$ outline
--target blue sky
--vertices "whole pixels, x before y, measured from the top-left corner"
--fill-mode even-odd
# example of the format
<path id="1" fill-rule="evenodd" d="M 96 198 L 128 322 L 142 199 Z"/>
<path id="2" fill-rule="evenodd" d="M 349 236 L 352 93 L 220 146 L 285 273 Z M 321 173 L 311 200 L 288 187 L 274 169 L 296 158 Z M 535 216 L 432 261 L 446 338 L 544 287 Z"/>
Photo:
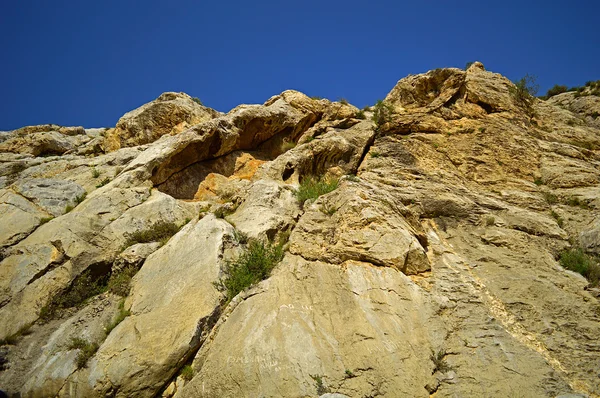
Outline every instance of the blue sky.
<path id="1" fill-rule="evenodd" d="M 384 97 L 401 77 L 445 66 L 463 67 L 467 61 L 481 60 L 487 68 L 515 80 L 527 73 L 537 75 L 541 94 L 556 83 L 572 86 L 600 78 L 600 5 L 598 1 L 499 1 L 493 2 L 403 1 L 212 1 L 60 1 L 4 1 L 0 4 L 0 130 L 45 123 L 91 127 L 114 126 L 120 116 L 167 91 L 183 91 L 200 98 L 206 105 L 224 112 L 241 103 L 260 103 L 286 89 L 297 89 L 309 95 L 336 99 L 342 97 L 361 107 Z"/>

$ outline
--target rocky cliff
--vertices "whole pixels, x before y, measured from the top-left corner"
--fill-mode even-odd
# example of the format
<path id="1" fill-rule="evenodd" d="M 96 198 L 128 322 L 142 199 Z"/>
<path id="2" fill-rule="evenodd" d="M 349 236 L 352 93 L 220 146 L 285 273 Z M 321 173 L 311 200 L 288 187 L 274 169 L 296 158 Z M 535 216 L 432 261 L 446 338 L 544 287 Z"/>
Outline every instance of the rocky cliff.
<path id="1" fill-rule="evenodd" d="M 0 388 L 23 397 L 430 397 L 600 397 L 600 296 L 597 257 L 600 253 L 600 100 L 565 92 L 546 101 L 531 98 L 524 104 L 510 81 L 475 62 L 468 70 L 440 69 L 401 79 L 378 106 L 360 110 L 348 103 L 316 99 L 288 90 L 260 105 L 241 105 L 222 115 L 183 93 L 169 93 L 124 115 L 113 129 L 90 129 L 49 125 L 27 127 L 0 135 L 0 368 Z M 240 258 L 254 258 L 258 247 L 273 263 L 261 276 L 246 268 L 251 286 L 232 290 L 227 281 Z M 308 196 L 299 194 L 311 181 L 315 187 Z"/>

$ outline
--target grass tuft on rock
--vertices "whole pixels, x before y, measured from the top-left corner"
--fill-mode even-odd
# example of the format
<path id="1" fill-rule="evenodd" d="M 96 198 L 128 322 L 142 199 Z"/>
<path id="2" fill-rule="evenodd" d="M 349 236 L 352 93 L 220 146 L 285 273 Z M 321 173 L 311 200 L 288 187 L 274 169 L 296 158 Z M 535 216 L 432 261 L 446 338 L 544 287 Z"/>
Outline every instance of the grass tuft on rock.
<path id="1" fill-rule="evenodd" d="M 138 243 L 161 242 L 163 245 L 182 228 L 178 225 L 172 222 L 166 222 L 161 220 L 156 222 L 148 228 L 128 234 L 126 235 L 127 239 L 124 245 L 125 248 Z"/>
<path id="2" fill-rule="evenodd" d="M 137 272 L 138 268 L 132 265 L 129 265 L 118 271 L 112 273 L 110 278 L 108 282 L 108 290 L 113 293 L 122 297 L 128 297 L 130 289 L 131 281 L 133 277 Z"/>
<path id="3" fill-rule="evenodd" d="M 592 286 L 599 286 L 600 282 L 600 265 L 598 259 L 586 254 L 582 248 L 572 248 L 561 253 L 559 261 L 562 267 L 578 273 L 584 276 L 589 281 Z"/>
<path id="4" fill-rule="evenodd" d="M 328 179 L 312 176 L 308 176 L 301 181 L 300 185 L 295 194 L 299 202 L 302 203 L 309 199 L 315 199 L 322 195 L 329 193 L 337 189 L 339 183 L 339 179 L 333 178 Z"/>
<path id="5" fill-rule="evenodd" d="M 98 343 L 91 343 L 81 338 L 77 337 L 72 339 L 68 347 L 69 350 L 78 349 L 79 353 L 77 354 L 76 363 L 78 368 L 84 368 L 87 364 L 88 360 L 95 354 L 99 347 Z"/>
<path id="6" fill-rule="evenodd" d="M 105 332 L 106 336 L 108 336 L 112 330 L 122 322 L 125 318 L 131 314 L 130 311 L 124 309 L 124 298 L 119 304 L 119 312 L 118 312 L 116 317 L 108 323 L 105 326 Z"/>
<path id="7" fill-rule="evenodd" d="M 186 365 L 181 369 L 180 374 L 181 376 L 184 380 L 188 381 L 192 379 L 194 375 L 194 370 L 192 366 L 190 365 Z"/>
<path id="8" fill-rule="evenodd" d="M 224 277 L 219 281 L 214 284 L 219 291 L 225 292 L 228 303 L 238 294 L 249 287 L 269 277 L 272 270 L 283 257 L 284 250 L 282 241 L 276 244 L 270 242 L 266 243 L 258 240 L 251 240 L 244 251 L 237 259 L 226 264 L 223 271 Z"/>

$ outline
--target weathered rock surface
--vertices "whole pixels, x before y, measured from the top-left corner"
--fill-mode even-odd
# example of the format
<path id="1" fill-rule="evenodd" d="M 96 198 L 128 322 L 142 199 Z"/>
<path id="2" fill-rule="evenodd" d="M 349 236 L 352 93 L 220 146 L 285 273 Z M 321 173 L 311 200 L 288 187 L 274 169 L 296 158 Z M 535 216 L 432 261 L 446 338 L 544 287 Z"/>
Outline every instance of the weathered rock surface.
<path id="1" fill-rule="evenodd" d="M 191 126 L 218 116 L 219 112 L 203 106 L 195 101 L 188 95 L 184 93 L 166 92 L 161 95 L 155 100 L 127 113 L 118 121 L 115 129 L 110 129 L 104 142 L 105 150 L 112 151 L 124 147 L 150 143 L 166 134 L 176 134 Z"/>
<path id="2" fill-rule="evenodd" d="M 565 249 L 579 247 L 592 256 L 599 254 L 600 133 L 594 96 L 565 93 L 525 106 L 511 95 L 511 81 L 475 63 L 467 70 L 439 69 L 401 79 L 383 102 L 395 112 L 377 127 L 369 119 L 375 108 L 362 112 L 344 101 L 315 100 L 288 89 L 259 105 L 240 105 L 225 115 L 199 105 L 185 94 L 169 93 L 123 116 L 114 129 L 67 128 L 53 125 L 32 126 L 0 134 L 0 336 L 3 346 L 0 352 L 0 388 L 22 396 L 96 397 L 310 397 L 513 397 L 600 397 L 600 290 L 580 274 L 562 268 L 557 260 Z M 228 301 L 214 283 L 226 274 L 228 263 L 247 248 L 246 239 L 284 241 L 285 256 L 268 278 Z M 95 283 L 123 283 L 123 299 L 108 291 L 59 309 L 48 319 L 39 317 L 56 298 L 72 294 L 85 274 Z M 339 179 L 338 189 L 300 204 L 293 191 L 311 175 Z M 76 363 L 83 350 L 70 348 L 74 336 L 99 345 L 83 366 Z"/>

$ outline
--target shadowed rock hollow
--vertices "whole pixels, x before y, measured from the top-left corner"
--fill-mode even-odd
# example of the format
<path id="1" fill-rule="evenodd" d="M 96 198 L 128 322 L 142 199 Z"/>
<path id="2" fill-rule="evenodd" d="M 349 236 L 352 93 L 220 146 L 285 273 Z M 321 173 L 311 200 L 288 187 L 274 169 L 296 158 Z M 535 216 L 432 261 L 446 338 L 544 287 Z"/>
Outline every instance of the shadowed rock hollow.
<path id="1" fill-rule="evenodd" d="M 92 129 L 48 125 L 27 127 L 0 135 L 0 339 L 0 389 L 26 397 L 281 397 L 337 396 L 342 397 L 509 397 L 600 397 L 600 293 L 592 273 L 587 278 L 560 266 L 560 254 L 575 247 L 596 266 L 600 243 L 600 128 L 591 113 L 600 111 L 599 102 L 564 93 L 545 101 L 534 99 L 530 110 L 514 97 L 511 81 L 475 63 L 467 70 L 439 69 L 401 79 L 384 100 L 388 115 L 379 126 L 370 121 L 376 107 L 360 111 L 351 104 L 312 99 L 296 91 L 285 91 L 261 105 L 241 105 L 223 115 L 180 93 L 169 93 L 123 116 L 113 129 Z M 283 256 L 267 278 L 228 300 L 217 282 L 226 276 L 231 262 L 247 251 L 252 240 L 285 242 Z M 300 203 L 294 193 L 313 175 L 340 182 L 334 191 Z"/>

